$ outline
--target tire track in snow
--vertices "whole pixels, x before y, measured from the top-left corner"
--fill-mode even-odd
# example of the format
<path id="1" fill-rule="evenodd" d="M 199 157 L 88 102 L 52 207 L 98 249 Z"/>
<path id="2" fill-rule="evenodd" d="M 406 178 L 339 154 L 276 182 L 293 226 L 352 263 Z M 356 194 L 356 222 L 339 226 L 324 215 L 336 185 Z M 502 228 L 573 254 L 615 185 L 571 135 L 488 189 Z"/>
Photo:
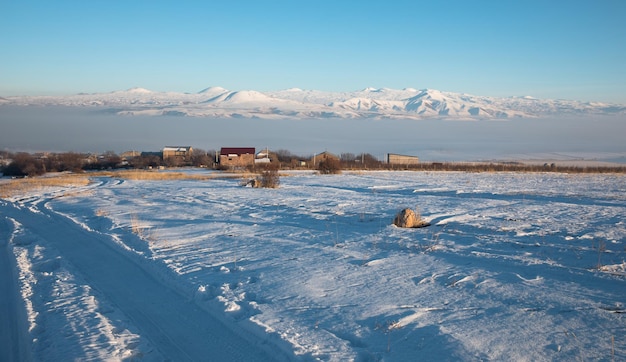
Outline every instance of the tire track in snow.
<path id="1" fill-rule="evenodd" d="M 31 361 L 32 357 L 30 351 L 30 338 L 28 331 L 26 310 L 21 303 L 21 297 L 18 285 L 16 284 L 17 278 L 15 272 L 17 268 L 15 260 L 9 249 L 9 219 L 0 219 L 0 295 L 3 295 L 0 299 L 0 330 L 0 361 Z"/>
<path id="2" fill-rule="evenodd" d="M 265 341 L 254 341 L 252 336 L 239 333 L 232 327 L 228 327 L 221 321 L 154 277 L 121 251 L 116 249 L 104 235 L 88 231 L 67 219 L 41 207 L 38 212 L 11 204 L 1 203 L 0 210 L 3 214 L 15 219 L 31 232 L 53 244 L 65 259 L 70 262 L 91 286 L 101 292 L 113 304 L 135 323 L 137 329 L 157 347 L 163 356 L 172 360 L 201 360 L 260 361 L 277 359 L 276 354 L 271 358 L 259 345 Z"/>

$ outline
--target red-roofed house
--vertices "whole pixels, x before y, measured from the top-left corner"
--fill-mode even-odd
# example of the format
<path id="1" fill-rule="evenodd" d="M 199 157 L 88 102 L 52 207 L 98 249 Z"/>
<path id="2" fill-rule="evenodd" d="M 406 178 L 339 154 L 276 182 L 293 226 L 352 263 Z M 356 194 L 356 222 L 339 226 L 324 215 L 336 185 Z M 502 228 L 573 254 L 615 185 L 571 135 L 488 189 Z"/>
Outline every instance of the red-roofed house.
<path id="1" fill-rule="evenodd" d="M 224 147 L 220 149 L 219 161 L 220 165 L 224 167 L 244 167 L 254 165 L 255 159 L 255 148 L 237 147 Z"/>

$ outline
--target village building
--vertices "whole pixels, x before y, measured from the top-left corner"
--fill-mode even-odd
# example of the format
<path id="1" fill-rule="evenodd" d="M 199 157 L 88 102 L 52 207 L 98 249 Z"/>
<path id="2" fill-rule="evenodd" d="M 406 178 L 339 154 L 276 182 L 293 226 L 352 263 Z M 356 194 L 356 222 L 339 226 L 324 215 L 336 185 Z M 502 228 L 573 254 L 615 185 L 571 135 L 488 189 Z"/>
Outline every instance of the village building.
<path id="1" fill-rule="evenodd" d="M 255 159 L 255 164 L 267 164 L 271 163 L 271 160 L 269 151 L 267 148 L 257 153 Z"/>
<path id="2" fill-rule="evenodd" d="M 233 168 L 250 166 L 255 164 L 255 148 L 245 147 L 222 147 L 219 154 L 219 164 L 223 167 L 229 167 Z"/>
<path id="3" fill-rule="evenodd" d="M 164 161 L 171 160 L 175 160 L 183 162 L 187 162 L 191 161 L 192 151 L 193 151 L 191 146 L 165 146 L 162 151 L 162 157 Z"/>
<path id="4" fill-rule="evenodd" d="M 326 160 L 330 158 L 332 158 L 338 161 L 341 159 L 337 156 L 329 152 L 325 151 L 324 152 L 317 154 L 312 157 L 310 161 L 312 166 L 315 167 L 319 166 L 319 163 Z"/>
<path id="5" fill-rule="evenodd" d="M 391 154 L 387 154 L 387 163 L 391 165 L 400 165 L 404 166 L 415 165 L 419 164 L 419 158 L 416 156 L 393 154 L 389 153 Z"/>
<path id="6" fill-rule="evenodd" d="M 123 159 L 129 159 L 134 157 L 138 157 L 142 155 L 142 152 L 134 150 L 130 151 L 126 151 L 119 155 Z"/>

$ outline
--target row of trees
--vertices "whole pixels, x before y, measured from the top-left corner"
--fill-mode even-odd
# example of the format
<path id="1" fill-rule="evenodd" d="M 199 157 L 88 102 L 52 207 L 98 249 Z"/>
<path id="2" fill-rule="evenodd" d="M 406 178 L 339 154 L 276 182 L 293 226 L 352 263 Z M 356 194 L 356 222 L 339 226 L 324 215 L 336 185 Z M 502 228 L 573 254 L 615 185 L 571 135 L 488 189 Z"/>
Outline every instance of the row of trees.
<path id="1" fill-rule="evenodd" d="M 124 168 L 144 169 L 149 168 L 190 166 L 212 168 L 219 168 L 215 161 L 217 152 L 213 150 L 209 151 L 194 149 L 192 155 L 188 159 L 176 158 L 169 158 L 164 160 L 160 153 L 146 153 L 127 155 L 123 157 L 111 151 L 98 155 L 85 154 L 73 152 L 40 154 L 0 152 L 0 172 L 7 176 L 35 176 L 50 172 L 97 170 Z M 282 149 L 274 152 L 269 152 L 272 170 L 285 169 L 315 169 L 324 174 L 340 173 L 342 169 L 367 169 L 371 170 L 382 169 L 396 170 L 401 169 L 431 171 L 444 171 L 489 172 L 499 171 L 554 172 L 592 172 L 596 173 L 605 172 L 613 172 L 626 173 L 626 167 L 583 167 L 561 166 L 553 164 L 539 165 L 531 165 L 516 163 L 470 163 L 454 162 L 446 163 L 434 162 L 409 165 L 388 164 L 367 153 L 359 154 L 343 153 L 336 157 L 328 157 L 314 164 L 310 158 L 296 155 L 287 150 Z M 250 166 L 250 171 L 254 172 L 267 170 L 267 164 L 259 166 Z"/>
<path id="2" fill-rule="evenodd" d="M 339 162 L 330 161 L 330 164 L 326 163 L 323 167 L 332 169 L 336 168 L 343 169 L 358 169 L 362 168 L 371 169 L 377 169 L 386 168 L 386 164 L 371 154 L 367 153 L 356 154 L 350 153 L 341 153 L 335 160 Z M 281 149 L 274 152 L 270 152 L 270 157 L 272 161 L 277 160 L 280 164 L 282 168 L 290 168 L 294 169 L 298 168 L 315 167 L 319 168 L 319 166 L 309 164 L 311 157 L 306 157 L 294 154 L 287 150 Z M 305 165 L 301 164 L 303 160 L 306 160 Z"/>
<path id="3" fill-rule="evenodd" d="M 8 154 L 4 157 L 12 161 L 2 168 L 2 174 L 9 176 L 34 176 L 43 174 L 47 172 L 78 171 L 85 169 L 86 164 L 84 156 L 78 153 L 70 152 L 44 155 L 34 155 L 27 153 Z"/>
<path id="4" fill-rule="evenodd" d="M 15 176 L 20 177 L 41 175 L 47 172 L 61 172 L 68 171 L 75 172 L 91 170 L 100 170 L 126 168 L 143 169 L 148 168 L 189 166 L 204 167 L 214 167 L 215 151 L 209 152 L 196 149 L 188 161 L 174 158 L 164 160 L 160 153 L 144 153 L 123 157 L 111 151 L 99 155 L 95 155 L 72 152 L 58 153 L 33 154 L 24 152 L 16 153 L 4 152 L 0 153 L 0 161 L 5 160 L 5 165 L 0 164 L 0 172 L 7 176 Z"/>

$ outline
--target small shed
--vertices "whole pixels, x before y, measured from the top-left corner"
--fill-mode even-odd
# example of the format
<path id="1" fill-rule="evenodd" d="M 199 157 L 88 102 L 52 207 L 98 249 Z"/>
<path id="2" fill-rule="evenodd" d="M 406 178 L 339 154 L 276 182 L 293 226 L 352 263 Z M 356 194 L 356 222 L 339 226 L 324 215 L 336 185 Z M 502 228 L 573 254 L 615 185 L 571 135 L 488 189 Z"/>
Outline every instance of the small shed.
<path id="1" fill-rule="evenodd" d="M 419 164 L 419 157 L 415 156 L 406 155 L 394 154 L 391 153 L 387 154 L 387 163 L 393 165 L 403 165 L 401 166 L 415 165 Z"/>

